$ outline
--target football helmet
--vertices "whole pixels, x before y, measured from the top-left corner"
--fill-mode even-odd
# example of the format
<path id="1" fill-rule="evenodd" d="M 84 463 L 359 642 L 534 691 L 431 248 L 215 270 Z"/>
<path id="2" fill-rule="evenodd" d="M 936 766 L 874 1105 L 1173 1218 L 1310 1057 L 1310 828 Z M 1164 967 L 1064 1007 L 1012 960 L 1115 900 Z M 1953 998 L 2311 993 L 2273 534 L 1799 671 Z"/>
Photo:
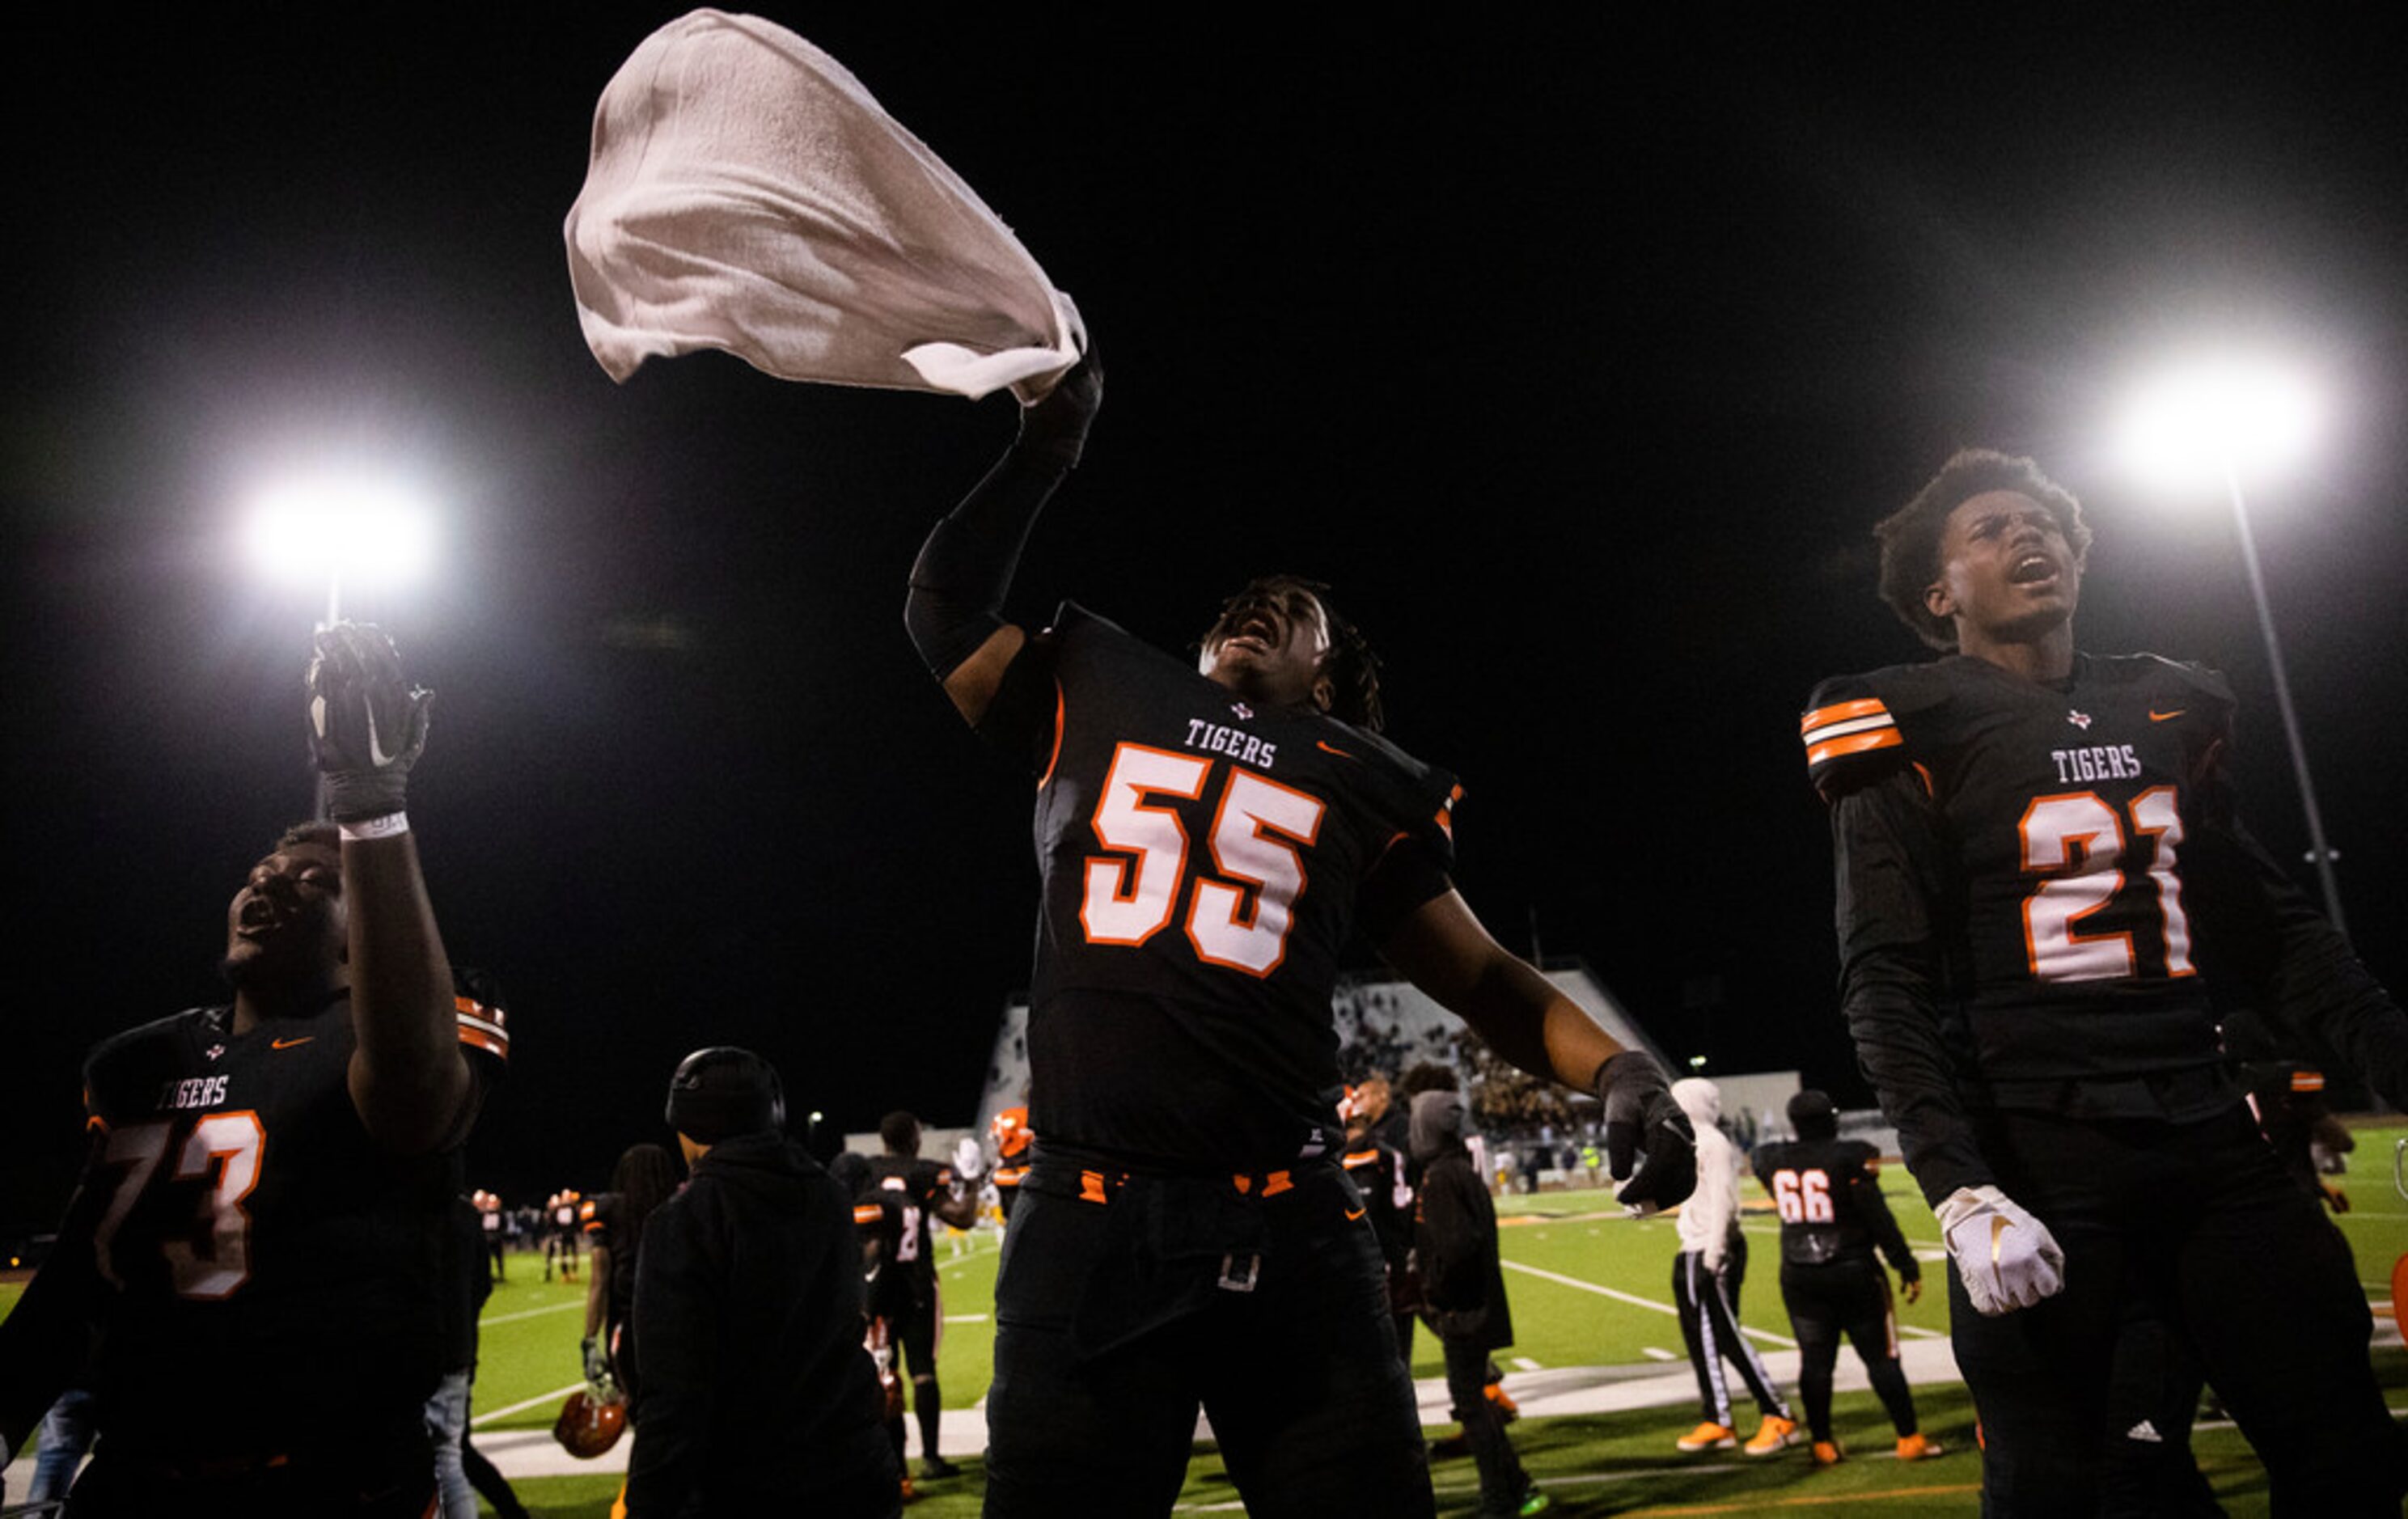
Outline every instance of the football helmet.
<path id="1" fill-rule="evenodd" d="M 615 1386 L 605 1380 L 573 1392 L 565 1401 L 552 1429 L 557 1441 L 573 1455 L 581 1459 L 595 1459 L 608 1452 L 624 1433 L 627 1421 L 626 1402 Z"/>
<path id="2" fill-rule="evenodd" d="M 1003 1109 L 996 1114 L 991 1124 L 991 1134 L 1000 1158 L 1009 1161 L 1022 1154 L 1032 1143 L 1033 1134 L 1029 1127 L 1027 1111 L 1025 1105 Z"/>

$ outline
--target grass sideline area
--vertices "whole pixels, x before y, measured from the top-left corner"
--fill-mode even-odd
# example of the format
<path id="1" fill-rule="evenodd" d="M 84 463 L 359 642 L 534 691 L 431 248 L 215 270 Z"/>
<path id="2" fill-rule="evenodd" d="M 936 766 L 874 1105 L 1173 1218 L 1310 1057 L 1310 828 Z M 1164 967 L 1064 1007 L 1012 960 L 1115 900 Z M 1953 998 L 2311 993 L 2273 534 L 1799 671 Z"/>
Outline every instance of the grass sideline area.
<path id="1" fill-rule="evenodd" d="M 1517 1451 L 1564 1514 L 1712 1515 L 1858 1506 L 1903 1515 L 1977 1513 L 1979 1471 L 1970 1400 L 1959 1383 L 1918 1385 L 1921 1424 L 1951 1452 L 1935 1461 L 1902 1466 L 1887 1458 L 1889 1426 L 1870 1392 L 1842 1393 L 1835 1402 L 1840 1439 L 1856 1456 L 1832 1470 L 1813 1470 L 1802 1449 L 1759 1462 L 1724 1454 L 1681 1457 L 1671 1443 L 1697 1420 L 1691 1402 L 1605 1413 L 1526 1418 L 1512 1428 Z M 1516 1373 L 1577 1367 L 1664 1367 L 1684 1358 L 1669 1285 L 1677 1242 L 1671 1221 L 1627 1219 L 1603 1192 L 1570 1191 L 1498 1198 L 1518 1343 L 1501 1357 L 1512 1387 Z M 476 1430 L 546 1429 L 577 1379 L 584 1283 L 543 1283 L 540 1255 L 515 1254 L 484 1313 Z M 954 1252 L 940 1240 L 938 1254 L 946 1320 L 939 1364 L 948 1408 L 969 1409 L 984 1397 L 991 1366 L 996 1236 L 982 1231 Z M 2370 1299 L 2387 1306 L 2391 1264 L 2408 1251 L 2408 1210 L 2388 1181 L 2392 1149 L 2408 1124 L 2363 1125 L 2346 1178 L 2354 1210 L 2336 1220 L 2350 1241 Z M 1750 1259 L 1740 1318 L 1768 1350 L 1784 1349 L 1790 1329 L 1777 1290 L 1777 1227 L 1760 1188 L 1743 1182 Z M 2201 1467 L 2234 1516 L 2267 1512 L 2264 1472 L 2235 1428 L 2208 1422 L 2194 1442 Z M 620 1485 L 615 1469 L 586 1474 L 523 1479 L 516 1487 L 531 1510 L 551 1519 L 597 1519 Z M 1884 1168 L 1883 1186 L 1934 1284 L 1943 1257 L 1936 1223 L 1900 1166 Z M 978 1462 L 966 1458 L 964 1477 L 924 1485 L 910 1513 L 930 1519 L 975 1514 L 983 1484 Z M 1209 1448 L 1200 1448 L 1181 1499 L 1181 1512 L 1239 1512 L 1236 1495 Z M 1476 1482 L 1468 1459 L 1434 1467 L 1441 1513 L 1468 1512 L 1476 1506 Z M 2394 1333 L 2379 1333 L 2374 1364 L 2396 1410 L 2408 1401 L 2408 1357 Z M 1899 1311 L 1902 1335 L 1945 1337 L 1945 1298 L 1936 1289 Z M 1436 1342 L 1424 1332 L 1415 1340 L 1415 1377 L 1442 1377 Z M 22 1283 L 0 1280 L 0 1315 L 12 1307 Z"/>

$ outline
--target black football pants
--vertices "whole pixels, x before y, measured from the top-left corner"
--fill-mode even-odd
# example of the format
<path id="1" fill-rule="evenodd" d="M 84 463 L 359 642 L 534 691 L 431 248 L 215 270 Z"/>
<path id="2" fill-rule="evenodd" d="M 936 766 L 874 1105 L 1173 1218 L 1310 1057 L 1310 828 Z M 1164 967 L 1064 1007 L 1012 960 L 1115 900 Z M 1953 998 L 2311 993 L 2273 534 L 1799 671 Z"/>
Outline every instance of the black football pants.
<path id="1" fill-rule="evenodd" d="M 1412 1388 L 1398 1355 L 1377 1242 L 1355 1187 L 1335 1163 L 1304 1164 L 1237 1190 L 1231 1179 L 1124 1179 L 1039 1157 L 1008 1227 L 996 1292 L 997 1327 L 990 1399 L 985 1512 L 992 1519 L 1168 1514 L 1181 1490 L 1202 1408 L 1231 1478 L 1253 1516 L 1376 1513 L 1383 1519 L 1428 1519 L 1435 1509 Z"/>
<path id="2" fill-rule="evenodd" d="M 1974 1312 L 1952 1263 L 1949 1275 L 1955 1351 L 1985 1432 L 1984 1512 L 1990 1515 L 2085 1515 L 2098 1509 L 2114 1354 L 2128 1289 L 2159 1303 L 2266 1466 L 2276 1515 L 2397 1515 L 2408 1466 L 2370 1366 L 2371 1314 L 2345 1240 L 2278 1164 L 2242 1106 L 2220 1115 L 2188 1124 L 2001 1112 L 1982 1115 L 1978 1137 L 2002 1191 L 2045 1223 L 2065 1254 L 2064 1290 L 2035 1307 L 1990 1318 Z"/>
<path id="3" fill-rule="evenodd" d="M 1800 1351 L 1799 1398 L 1813 1440 L 1832 1441 L 1831 1412 L 1835 1369 L 1842 1334 L 1851 1340 L 1900 1438 L 1918 1431 L 1911 1393 L 1898 1356 L 1896 1322 L 1888 1278 L 1876 1259 L 1866 1256 L 1844 1256 L 1818 1266 L 1784 1262 L 1780 1279 L 1784 1304 L 1791 1317 Z"/>
<path id="4" fill-rule="evenodd" d="M 898 1370 L 907 1369 L 913 1412 L 921 1432 L 924 1458 L 938 1455 L 942 1407 L 936 1368 L 941 1320 L 941 1290 L 933 1280 L 922 1283 L 900 1281 L 890 1286 L 882 1280 L 878 1286 L 888 1293 L 876 1309 L 888 1321 Z"/>

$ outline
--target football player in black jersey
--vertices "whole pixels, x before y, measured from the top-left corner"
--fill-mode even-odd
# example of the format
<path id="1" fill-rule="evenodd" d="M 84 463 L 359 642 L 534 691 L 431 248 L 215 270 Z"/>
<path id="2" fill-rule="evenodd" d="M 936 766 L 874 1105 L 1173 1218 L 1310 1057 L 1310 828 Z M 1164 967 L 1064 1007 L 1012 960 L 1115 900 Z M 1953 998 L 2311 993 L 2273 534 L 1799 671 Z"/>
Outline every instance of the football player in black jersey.
<path id="1" fill-rule="evenodd" d="M 1041 904 L 1028 1037 L 1036 1152 L 999 1266 L 986 1504 L 991 1515 L 1168 1512 L 1182 1483 L 1200 1402 L 1239 1491 L 1254 1512 L 1428 1514 L 1433 1503 L 1411 1385 L 1393 1346 L 1378 1246 L 1360 1197 L 1339 1165 L 1337 1041 L 1330 996 L 1341 952 L 1355 930 L 1517 1065 L 1602 1094 L 1623 1177 L 1643 1135 L 1648 1159 L 1625 1196 L 1668 1205 L 1689 1190 L 1690 1140 L 1662 1073 L 1488 937 L 1447 881 L 1455 781 L 1383 739 L 1375 666 L 1363 642 L 1307 580 L 1258 580 L 1228 602 L 1191 666 L 1071 605 L 1035 637 L 998 615 L 1021 545 L 1038 509 L 1079 457 L 1102 386 L 1093 351 L 1023 417 L 1018 442 L 929 537 L 912 573 L 905 622 L 932 670 L 964 718 L 1035 776 Z"/>
<path id="2" fill-rule="evenodd" d="M 941 1455 L 939 1441 L 942 1407 L 936 1366 L 942 1310 L 933 1252 L 935 1221 L 966 1230 L 977 1222 L 977 1197 L 957 1186 L 951 1167 L 919 1157 L 922 1129 L 914 1114 L 896 1111 L 880 1124 L 884 1153 L 869 1161 L 874 1188 L 901 1199 L 903 1227 L 891 1259 L 882 1264 L 872 1283 L 869 1312 L 887 1322 L 910 1377 L 913 1411 L 922 1438 L 922 1475 L 933 1481 L 958 1475 L 960 1469 Z"/>
<path id="3" fill-rule="evenodd" d="M 1755 1174 L 1773 1198 L 1782 1227 L 1781 1287 L 1800 1350 L 1799 1389 L 1817 1466 L 1834 1464 L 1842 1457 L 1831 1426 L 1833 1377 L 1842 1334 L 1850 1339 L 1896 1428 L 1899 1459 L 1919 1459 L 1942 1454 L 1942 1447 L 1920 1433 L 1907 1380 L 1899 1362 L 1896 1315 L 1888 1282 L 1874 1255 L 1876 1247 L 1897 1271 L 1909 1303 L 1921 1295 L 1920 1268 L 1887 1206 L 1877 1177 L 1878 1156 L 1870 1144 L 1838 1138 L 1837 1112 L 1828 1094 L 1809 1089 L 1791 1097 L 1786 1111 L 1795 1137 L 1792 1141 L 1759 1144 L 1750 1156 Z"/>
<path id="4" fill-rule="evenodd" d="M 425 741 L 428 694 L 407 683 L 390 641 L 374 628 L 341 623 L 320 633 L 308 681 L 313 748 L 332 821 L 290 829 L 250 871 L 227 910 L 223 967 L 233 1002 L 186 1011 L 104 1040 L 84 1067 L 92 1152 L 56 1247 L 0 1331 L 0 1450 L 11 1450 L 97 1336 L 100 1444 L 69 1499 L 74 1515 L 421 1515 L 434 1494 L 434 1468 L 422 1412 L 444 1370 L 443 1287 L 460 1155 L 486 1074 L 470 1058 L 507 1053 L 503 1022 L 455 996 L 403 807 L 406 778 Z"/>
<path id="5" fill-rule="evenodd" d="M 1864 1070 L 1899 1131 L 1908 1166 L 1938 1213 L 1949 1252 L 1955 1350 L 1984 1422 L 1988 1512 L 2086 1512 L 2097 1494 L 2109 1370 L 2126 1283 L 2168 1309 L 2268 1469 L 2277 1512 L 2395 1513 L 2408 1470 L 2368 1362 L 2370 1314 L 2344 1240 L 2273 1161 L 2219 1058 L 2204 977 L 2229 977 L 2246 1000 L 2344 1053 L 2389 1101 L 2408 1101 L 2408 1019 L 2237 821 L 2223 765 L 2233 699 L 2219 676 L 2152 656 L 2097 657 L 2076 652 L 2072 625 L 2090 537 L 2074 498 L 2027 459 L 1968 450 L 1880 527 L 1884 599 L 1946 658 L 1826 682 L 1800 723 L 1812 778 L 1832 807 L 1843 1007 Z"/>

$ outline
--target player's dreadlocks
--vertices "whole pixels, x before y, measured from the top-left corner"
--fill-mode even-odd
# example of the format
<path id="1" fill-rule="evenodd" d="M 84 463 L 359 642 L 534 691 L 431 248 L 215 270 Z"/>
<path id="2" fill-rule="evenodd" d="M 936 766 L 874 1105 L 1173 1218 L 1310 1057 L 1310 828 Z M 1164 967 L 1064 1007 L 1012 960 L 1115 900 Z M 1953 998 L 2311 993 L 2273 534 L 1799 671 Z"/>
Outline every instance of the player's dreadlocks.
<path id="1" fill-rule="evenodd" d="M 2078 562 L 2086 555 L 2093 536 L 2072 494 L 2044 474 L 2033 459 L 1985 449 L 1961 449 L 1914 498 L 1873 528 L 1880 549 L 1880 598 L 1928 645 L 1953 652 L 1957 642 L 1953 622 L 1934 616 L 1925 605 L 1924 593 L 1941 575 L 1940 547 L 1947 516 L 1969 498 L 1993 491 L 2011 491 L 2028 496 L 2053 513 Z"/>
<path id="2" fill-rule="evenodd" d="M 340 834 L 339 825 L 328 818 L 293 824 L 284 829 L 276 841 L 274 851 L 280 852 L 300 845 L 312 845 L 339 849 Z"/>
<path id="3" fill-rule="evenodd" d="M 1276 574 L 1256 578 L 1222 604 L 1223 617 L 1242 605 L 1266 601 L 1283 606 L 1297 593 L 1310 594 L 1321 607 L 1330 642 L 1319 666 L 1332 685 L 1331 715 L 1358 728 L 1377 733 L 1384 728 L 1384 712 L 1379 691 L 1379 659 L 1361 632 L 1332 605 L 1326 584 L 1295 575 Z"/>

